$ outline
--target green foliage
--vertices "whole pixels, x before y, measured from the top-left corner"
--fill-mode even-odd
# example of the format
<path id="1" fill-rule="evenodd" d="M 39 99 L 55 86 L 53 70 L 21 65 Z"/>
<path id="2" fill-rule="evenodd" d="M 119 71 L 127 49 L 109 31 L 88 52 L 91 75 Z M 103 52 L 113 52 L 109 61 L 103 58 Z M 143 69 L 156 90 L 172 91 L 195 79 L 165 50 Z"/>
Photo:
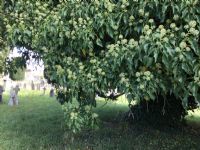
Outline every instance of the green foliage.
<path id="1" fill-rule="evenodd" d="M 25 69 L 23 68 L 18 68 L 18 70 L 17 68 L 15 72 L 10 72 L 9 76 L 11 80 L 12 79 L 13 81 L 17 81 L 24 80 L 25 76 Z"/>
<path id="2" fill-rule="evenodd" d="M 0 4 L 0 74 L 4 72 L 5 70 L 5 66 L 6 58 L 8 54 L 9 49 L 6 41 L 5 34 L 5 29 L 6 31 L 5 26 L 5 25 L 3 21 L 4 16 L 2 10 L 1 3 Z"/>
<path id="3" fill-rule="evenodd" d="M 79 102 L 95 105 L 95 97 L 96 93 L 102 93 L 105 95 L 109 90 L 113 90 L 117 88 L 119 93 L 124 93 L 128 95 L 129 102 L 134 101 L 140 102 L 143 101 L 156 100 L 157 95 L 164 95 L 171 93 L 181 100 L 184 107 L 187 108 L 189 96 L 194 97 L 196 101 L 200 100 L 200 48 L 199 41 L 200 19 L 200 1 L 196 0 L 189 0 L 185 1 L 179 0 L 175 1 L 167 0 L 163 1 L 153 0 L 121 0 L 117 1 L 113 0 L 97 0 L 91 1 L 69 0 L 61 0 L 56 3 L 49 1 L 16 0 L 9 3 L 6 1 L 4 13 L 6 17 L 4 21 L 6 25 L 6 33 L 7 41 L 14 46 L 22 46 L 32 50 L 40 54 L 48 71 L 48 77 L 53 81 L 55 86 L 64 93 L 64 98 L 71 101 L 74 97 Z"/>
<path id="4" fill-rule="evenodd" d="M 26 69 L 25 64 L 25 60 L 21 57 L 15 57 L 17 58 L 12 58 L 14 59 L 10 62 L 9 75 L 10 78 L 15 81 L 24 80 L 25 76 L 25 71 Z"/>
<path id="5" fill-rule="evenodd" d="M 92 108 L 90 106 L 86 106 L 82 107 L 76 105 L 78 104 L 66 103 L 63 107 L 65 122 L 65 126 L 66 124 L 67 129 L 69 129 L 74 133 L 80 132 L 81 131 L 85 129 L 96 129 L 98 124 L 98 116 L 97 114 L 92 112 Z"/>

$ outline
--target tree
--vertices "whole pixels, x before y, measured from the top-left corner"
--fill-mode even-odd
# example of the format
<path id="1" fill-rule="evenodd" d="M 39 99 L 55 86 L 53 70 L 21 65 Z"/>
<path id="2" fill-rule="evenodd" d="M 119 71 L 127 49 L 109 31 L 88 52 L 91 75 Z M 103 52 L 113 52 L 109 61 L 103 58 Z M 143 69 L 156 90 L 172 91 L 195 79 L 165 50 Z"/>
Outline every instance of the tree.
<path id="1" fill-rule="evenodd" d="M 25 76 L 26 64 L 25 66 L 26 62 L 22 57 L 16 57 L 12 59 L 9 65 L 9 68 L 10 66 L 8 73 L 9 71 L 9 76 L 12 80 L 17 81 L 24 80 Z"/>
<path id="2" fill-rule="evenodd" d="M 0 7 L 0 74 L 2 74 L 5 70 L 5 61 L 8 54 L 8 49 L 9 49 L 5 39 L 5 25 L 3 20 L 4 16 L 3 9 L 3 2 Z"/>
<path id="3" fill-rule="evenodd" d="M 77 0 L 62 0 L 58 1 L 48 0 L 44 1 L 40 0 L 35 1 L 31 0 L 17 0 L 13 1 L 5 1 L 4 7 L 6 30 L 7 41 L 13 46 L 24 47 L 30 50 L 36 51 L 43 60 L 45 65 L 45 69 L 48 73 L 48 79 L 59 89 L 58 98 L 63 101 L 68 101 L 77 100 L 81 106 L 86 105 L 96 105 L 95 94 L 112 99 L 116 99 L 121 94 L 126 94 L 129 102 L 135 101 L 147 104 L 153 102 L 159 101 L 158 97 L 162 97 L 164 101 L 162 108 L 165 108 L 165 97 L 172 95 L 176 100 L 180 100 L 180 104 L 184 109 L 188 109 L 188 100 L 192 99 L 197 102 L 200 98 L 199 92 L 200 80 L 200 50 L 199 46 L 200 14 L 200 1 L 196 0 L 178 1 L 164 0 L 166 1 L 150 0 L 100 0 L 87 0 L 83 1 Z M 117 89 L 120 94 L 116 95 L 113 92 L 110 96 L 106 96 L 107 91 Z"/>

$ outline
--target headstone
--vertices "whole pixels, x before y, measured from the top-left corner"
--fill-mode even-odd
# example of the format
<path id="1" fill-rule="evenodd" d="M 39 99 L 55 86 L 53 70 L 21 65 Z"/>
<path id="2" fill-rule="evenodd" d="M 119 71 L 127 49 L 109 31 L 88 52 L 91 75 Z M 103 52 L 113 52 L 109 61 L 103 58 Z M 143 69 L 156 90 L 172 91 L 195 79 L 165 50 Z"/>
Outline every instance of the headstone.
<path id="1" fill-rule="evenodd" d="M 16 87 L 14 89 L 17 96 L 18 96 L 18 92 L 20 91 L 19 85 L 16 85 Z"/>
<path id="2" fill-rule="evenodd" d="M 54 97 L 55 93 L 54 94 L 54 90 L 55 89 L 51 88 L 50 93 L 50 97 Z"/>
<path id="3" fill-rule="evenodd" d="M 0 85 L 0 102 L 1 104 L 3 102 L 3 98 L 2 100 L 4 90 L 3 86 Z"/>
<path id="4" fill-rule="evenodd" d="M 40 90 L 40 84 L 37 84 L 37 90 Z"/>
<path id="5" fill-rule="evenodd" d="M 44 85 L 43 90 L 43 95 L 45 95 L 46 91 L 46 87 Z"/>
<path id="6" fill-rule="evenodd" d="M 23 88 L 26 89 L 26 83 L 24 83 Z"/>
<path id="7" fill-rule="evenodd" d="M 35 86 L 33 80 L 31 83 L 31 89 L 34 90 L 35 90 Z"/>
<path id="8" fill-rule="evenodd" d="M 8 104 L 9 106 L 18 105 L 18 101 L 17 96 L 15 88 L 16 90 L 16 88 L 11 87 L 10 92 L 10 99 Z"/>
<path id="9" fill-rule="evenodd" d="M 45 82 L 42 78 L 41 80 L 41 84 L 40 82 L 42 88 L 43 87 L 45 86 Z"/>
<path id="10" fill-rule="evenodd" d="M 22 87 L 22 83 L 21 82 L 18 84 L 20 89 Z"/>
<path id="11" fill-rule="evenodd" d="M 6 85 L 7 81 L 5 78 L 3 81 L 3 89 L 5 90 L 6 89 Z"/>

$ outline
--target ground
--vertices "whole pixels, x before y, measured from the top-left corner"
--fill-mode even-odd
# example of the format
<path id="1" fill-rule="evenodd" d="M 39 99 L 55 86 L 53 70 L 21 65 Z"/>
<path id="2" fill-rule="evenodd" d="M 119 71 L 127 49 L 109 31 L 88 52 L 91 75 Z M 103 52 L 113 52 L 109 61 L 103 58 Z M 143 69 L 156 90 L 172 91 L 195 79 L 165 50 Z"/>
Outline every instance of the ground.
<path id="1" fill-rule="evenodd" d="M 63 115 L 60 104 L 53 98 L 49 98 L 48 95 L 42 96 L 40 92 L 21 91 L 19 99 L 20 103 L 18 107 L 10 107 L 7 105 L 8 101 L 7 93 L 4 97 L 4 103 L 0 105 L 0 150 L 65 150 L 85 150 L 89 149 L 98 150 L 153 150 L 157 149 L 162 150 L 182 149 L 185 150 L 200 150 L 200 110 L 196 110 L 196 112 L 189 115 L 187 119 L 190 126 L 179 129 L 171 127 L 167 128 L 158 128 L 134 124 L 130 126 L 129 124 L 121 122 L 119 118 L 122 118 L 123 114 L 128 109 L 126 104 L 121 98 L 120 102 L 110 102 L 105 105 L 105 101 L 99 100 L 97 109 L 95 110 L 99 115 L 102 121 L 100 124 L 100 129 L 96 131 L 84 131 L 83 133 L 76 135 L 73 141 L 68 131 L 64 129 Z"/>

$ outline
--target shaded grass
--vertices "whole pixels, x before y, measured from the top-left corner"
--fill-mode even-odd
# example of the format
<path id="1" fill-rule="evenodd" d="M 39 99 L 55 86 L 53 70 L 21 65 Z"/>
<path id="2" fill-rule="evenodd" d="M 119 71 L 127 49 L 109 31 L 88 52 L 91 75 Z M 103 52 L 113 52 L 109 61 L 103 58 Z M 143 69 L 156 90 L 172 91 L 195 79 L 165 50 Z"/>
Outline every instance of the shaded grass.
<path id="1" fill-rule="evenodd" d="M 123 116 L 123 113 L 128 110 L 127 104 L 123 98 L 117 102 L 109 102 L 105 105 L 105 100 L 98 100 L 96 111 L 102 121 L 100 125 L 100 129 L 96 131 L 85 131 L 74 136 L 74 140 L 72 142 L 72 135 L 68 132 L 64 130 L 63 115 L 60 104 L 53 98 L 49 98 L 47 95 L 43 96 L 40 96 L 41 92 L 20 91 L 20 104 L 16 107 L 10 107 L 7 105 L 8 101 L 8 96 L 4 96 L 4 104 L 0 104 L 0 150 L 43 150 L 60 150 L 64 149 L 69 150 L 85 150 L 89 149 L 100 150 L 146 150 L 161 149 L 159 150 L 178 149 L 189 150 L 191 149 L 200 150 L 200 130 L 182 129 L 169 128 L 161 129 L 154 128 L 137 124 L 131 126 L 127 123 L 121 122 L 119 118 Z M 195 120 L 197 124 L 200 122 L 197 118 L 200 116 L 198 112 L 192 115 L 195 116 L 186 118 L 190 121 Z"/>

